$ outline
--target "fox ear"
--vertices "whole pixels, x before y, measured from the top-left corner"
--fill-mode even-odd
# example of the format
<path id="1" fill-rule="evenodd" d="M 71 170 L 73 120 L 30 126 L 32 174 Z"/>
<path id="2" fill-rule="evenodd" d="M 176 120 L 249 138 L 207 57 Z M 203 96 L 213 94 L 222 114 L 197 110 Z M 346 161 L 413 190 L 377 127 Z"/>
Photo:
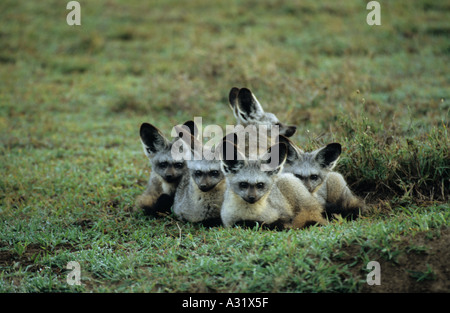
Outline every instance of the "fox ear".
<path id="1" fill-rule="evenodd" d="M 238 117 L 244 124 L 249 124 L 252 120 L 256 120 L 260 118 L 264 114 L 264 110 L 256 98 L 249 89 L 245 88 L 241 88 L 238 92 L 237 97 L 237 105 Z"/>
<path id="2" fill-rule="evenodd" d="M 221 152 L 221 157 L 222 167 L 225 173 L 235 173 L 245 165 L 245 159 L 241 153 L 239 153 L 237 146 L 233 143 L 225 139 L 220 146 Z"/>
<path id="3" fill-rule="evenodd" d="M 240 120 L 239 117 L 237 108 L 237 104 L 238 98 L 239 88 L 236 87 L 232 87 L 229 93 L 229 105 L 233 113 L 238 122 Z"/>
<path id="4" fill-rule="evenodd" d="M 234 144 L 234 145 L 238 145 L 238 137 L 236 133 L 234 132 L 232 132 L 223 137 L 223 139 L 222 141 L 228 141 Z"/>
<path id="5" fill-rule="evenodd" d="M 193 154 L 195 160 L 202 160 L 202 144 L 193 134 L 197 132 L 196 126 L 194 122 L 189 121 L 181 125 L 177 125 L 173 127 L 172 133 L 172 137 L 177 137 L 179 139 L 173 143 L 172 149 L 175 149 L 175 151 L 180 151 L 179 145 L 178 140 L 180 140 L 180 142 L 183 147 L 183 153 L 188 153 L 183 156 L 185 160 L 191 160 L 189 154 Z"/>
<path id="6" fill-rule="evenodd" d="M 277 137 L 277 142 L 283 143 L 285 144 L 287 148 L 287 152 L 286 161 L 288 163 L 292 163 L 299 158 L 300 153 L 302 153 L 301 149 L 295 146 L 295 145 L 291 140 L 286 137 L 282 135 L 281 135 Z"/>
<path id="7" fill-rule="evenodd" d="M 144 147 L 145 156 L 149 157 L 153 156 L 155 153 L 168 147 L 168 142 L 159 129 L 152 125 L 147 123 L 143 123 L 140 128 L 139 133 L 141 137 L 142 146 Z"/>
<path id="8" fill-rule="evenodd" d="M 201 145 L 200 141 L 195 138 L 192 133 L 192 129 L 191 129 L 185 124 L 181 125 L 177 125 L 173 128 L 175 132 L 172 133 L 172 137 L 173 136 L 180 138 L 189 148 L 190 149 L 194 149 L 194 145 L 200 143 L 200 147 Z"/>
<path id="9" fill-rule="evenodd" d="M 282 168 L 287 157 L 288 149 L 285 143 L 276 143 L 267 150 L 266 154 L 262 158 L 261 166 L 261 170 L 269 173 L 270 175 L 278 173 Z"/>
<path id="10" fill-rule="evenodd" d="M 233 111 L 236 105 L 239 91 L 239 88 L 236 87 L 232 87 L 229 93 L 229 104 L 231 107 Z"/>
<path id="11" fill-rule="evenodd" d="M 293 125 L 289 125 L 284 127 L 286 128 L 283 135 L 287 137 L 291 137 L 292 136 L 296 133 L 297 127 Z"/>
<path id="12" fill-rule="evenodd" d="M 340 156 L 341 152 L 341 145 L 338 143 L 331 143 L 324 147 L 319 150 L 315 158 L 324 169 L 331 170 L 335 167 Z"/>
<path id="13" fill-rule="evenodd" d="M 224 136 L 221 142 L 218 143 L 215 148 L 214 154 L 214 158 L 217 160 L 221 160 L 225 159 L 226 153 L 226 151 L 224 147 L 225 143 L 230 144 L 232 144 L 237 147 L 237 134 L 232 132 Z M 234 158 L 234 151 L 233 154 L 229 152 L 230 159 L 233 155 Z M 230 146 L 228 151 L 232 151 Z"/>
<path id="14" fill-rule="evenodd" d="M 171 137 L 176 137 L 181 138 L 184 142 L 188 144 L 188 146 L 193 148 L 194 141 L 200 142 L 199 141 L 198 139 L 199 135 L 198 128 L 194 122 L 190 120 L 181 125 L 180 124 L 173 127 L 171 135 L 173 136 Z"/>
<path id="15" fill-rule="evenodd" d="M 188 121 L 186 121 L 183 125 L 188 127 L 189 129 L 190 134 L 196 138 L 197 140 L 199 137 L 199 133 L 198 128 L 194 121 L 190 120 Z"/>

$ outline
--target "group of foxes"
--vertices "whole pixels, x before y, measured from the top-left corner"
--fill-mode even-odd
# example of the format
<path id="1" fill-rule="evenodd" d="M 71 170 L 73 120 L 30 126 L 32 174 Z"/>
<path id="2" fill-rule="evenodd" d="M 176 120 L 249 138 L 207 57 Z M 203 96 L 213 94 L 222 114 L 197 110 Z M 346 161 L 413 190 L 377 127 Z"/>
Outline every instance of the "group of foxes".
<path id="1" fill-rule="evenodd" d="M 312 225 L 324 225 L 337 214 L 347 218 L 356 218 L 365 208 L 364 201 L 352 193 L 342 175 L 333 170 L 341 154 L 341 145 L 334 142 L 312 152 L 305 152 L 289 139 L 296 131 L 296 127 L 282 124 L 275 115 L 264 111 L 260 103 L 249 89 L 233 87 L 229 94 L 229 104 L 239 126 L 264 125 L 269 128 L 276 126 L 278 131 L 275 141 L 267 151 L 259 151 L 258 157 L 254 158 L 249 157 L 248 150 L 238 149 L 237 134 L 228 134 L 215 149 L 220 158 L 205 158 L 194 148 L 202 145 L 196 136 L 197 130 L 194 122 L 190 120 L 176 130 L 180 136 L 170 141 L 153 125 L 146 123 L 141 124 L 140 136 L 144 151 L 150 162 L 152 170 L 146 191 L 137 198 L 135 209 L 142 210 L 146 215 L 155 216 L 162 215 L 172 212 L 180 220 L 212 226 L 221 225 L 228 227 L 235 225 L 251 226 L 256 224 L 278 229 L 293 228 L 302 228 Z M 185 143 L 194 157 L 186 160 L 173 157 L 172 148 L 175 141 L 180 139 Z M 261 166 L 271 163 L 269 170 L 261 170 Z"/>

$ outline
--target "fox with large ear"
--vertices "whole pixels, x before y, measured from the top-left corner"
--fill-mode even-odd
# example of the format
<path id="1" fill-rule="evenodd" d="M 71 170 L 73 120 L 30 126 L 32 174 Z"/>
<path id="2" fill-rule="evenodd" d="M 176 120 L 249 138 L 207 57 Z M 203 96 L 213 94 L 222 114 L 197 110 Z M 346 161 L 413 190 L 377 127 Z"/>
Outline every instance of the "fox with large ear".
<path id="1" fill-rule="evenodd" d="M 206 226 L 215 226 L 221 224 L 220 212 L 226 187 L 225 178 L 221 168 L 221 163 L 219 158 L 204 157 L 209 147 L 204 147 L 201 142 L 190 133 L 184 130 L 180 129 L 176 132 L 184 132 L 181 139 L 192 154 L 187 161 L 188 174 L 183 176 L 181 181 L 177 188 L 174 200 L 173 211 L 176 217 L 181 220 L 196 223 L 201 223 Z M 211 153 L 215 154 L 212 148 Z"/>
<path id="2" fill-rule="evenodd" d="M 326 223 L 322 216 L 322 207 L 318 202 L 293 175 L 280 173 L 286 160 L 287 147 L 283 143 L 274 145 L 258 160 L 250 160 L 238 151 L 238 147 L 225 139 L 223 143 L 222 160 L 222 166 L 227 182 L 221 213 L 222 222 L 227 228 L 236 224 L 252 224 L 257 223 L 272 227 L 283 228 L 287 227 L 302 228 L 308 225 L 317 223 L 322 224 Z"/>
<path id="3" fill-rule="evenodd" d="M 143 194 L 137 198 L 136 205 L 136 209 L 144 210 L 144 214 L 155 217 L 169 213 L 173 204 L 174 196 L 177 187 L 183 175 L 187 173 L 186 161 L 182 159 L 174 159 L 172 153 L 172 146 L 178 138 L 176 138 L 172 141 L 167 140 L 163 135 L 159 129 L 152 125 L 147 123 L 143 123 L 140 128 L 140 137 L 145 155 L 149 158 L 152 169 L 147 187 Z M 193 130 L 195 125 L 192 121 L 188 121 L 183 126 Z"/>
<path id="4" fill-rule="evenodd" d="M 296 126 L 281 123 L 275 114 L 264 111 L 261 105 L 253 93 L 249 89 L 233 87 L 229 93 L 229 104 L 238 123 L 244 126 L 253 125 L 265 125 L 269 129 L 273 126 L 278 126 L 280 134 L 290 138 L 296 131 Z"/>
<path id="5" fill-rule="evenodd" d="M 340 173 L 333 171 L 339 159 L 341 152 L 341 145 L 338 143 L 332 143 L 311 152 L 304 152 L 294 144 L 286 137 L 280 136 L 279 141 L 285 143 L 288 147 L 288 157 L 284 168 L 284 172 L 291 173 L 301 181 L 306 187 L 325 207 L 326 214 L 331 217 L 334 214 L 340 214 L 344 217 L 349 218 L 357 217 L 365 208 L 364 201 L 354 195 L 348 186 L 344 178 Z"/>

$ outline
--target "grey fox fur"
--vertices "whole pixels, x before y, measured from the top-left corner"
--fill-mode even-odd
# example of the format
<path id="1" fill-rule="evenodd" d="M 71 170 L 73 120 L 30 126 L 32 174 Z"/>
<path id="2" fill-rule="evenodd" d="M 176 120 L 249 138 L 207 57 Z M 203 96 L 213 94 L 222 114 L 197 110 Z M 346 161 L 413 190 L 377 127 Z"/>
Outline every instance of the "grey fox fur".
<path id="1" fill-rule="evenodd" d="M 221 164 L 220 159 L 216 158 L 209 160 L 203 156 L 203 145 L 191 134 L 184 132 L 181 139 L 185 142 L 187 149 L 190 149 L 192 153 L 190 160 L 186 161 L 188 170 L 188 174 L 184 175 L 176 190 L 173 209 L 175 215 L 181 220 L 192 222 L 200 222 L 206 226 L 216 226 L 221 224 L 220 212 L 226 187 L 225 178 L 221 168 Z M 202 148 L 197 152 L 194 147 Z M 177 131 L 182 133 L 182 130 Z"/>
<path id="2" fill-rule="evenodd" d="M 225 140 L 223 144 L 222 157 L 222 168 L 225 174 L 227 186 L 221 211 L 222 223 L 227 227 L 240 223 L 255 222 L 268 225 L 276 225 L 282 227 L 302 228 L 314 223 L 325 224 L 326 222 L 322 215 L 323 208 L 317 200 L 304 186 L 301 182 L 291 174 L 281 173 L 282 168 L 286 159 L 287 151 L 286 145 L 282 143 L 272 146 L 262 158 L 256 161 L 247 160 L 232 142 Z M 267 171 L 262 171 L 261 166 L 272 162 L 274 157 L 276 166 Z"/>
<path id="3" fill-rule="evenodd" d="M 338 143 L 331 143 L 323 147 L 311 152 L 305 152 L 299 148 L 286 137 L 280 136 L 279 139 L 288 146 L 287 160 L 283 170 L 286 173 L 291 173 L 300 180 L 301 180 L 308 190 L 324 205 L 326 214 L 330 217 L 334 214 L 340 214 L 344 217 L 349 218 L 356 218 L 365 208 L 364 201 L 352 193 L 344 178 L 340 173 L 333 171 L 337 163 L 341 153 L 341 145 Z"/>
<path id="4" fill-rule="evenodd" d="M 259 102 L 250 90 L 246 88 L 240 88 L 234 87 L 230 90 L 229 97 L 229 104 L 232 110 L 238 124 L 235 128 L 235 132 L 239 140 L 239 149 L 248 157 L 253 160 L 257 159 L 257 156 L 266 152 L 267 148 L 274 144 L 278 135 L 282 134 L 288 137 L 293 135 L 296 131 L 296 126 L 289 126 L 282 123 L 279 120 L 273 113 L 266 113 Z M 278 133 L 274 133 L 274 126 L 278 127 Z"/>
<path id="5" fill-rule="evenodd" d="M 296 126 L 282 124 L 277 117 L 273 113 L 265 112 L 257 99 L 249 89 L 233 87 L 229 93 L 229 104 L 238 123 L 244 126 L 253 125 L 265 125 L 270 127 L 275 125 L 279 127 L 279 134 L 289 137 L 293 135 L 296 131 Z"/>
<path id="6" fill-rule="evenodd" d="M 143 194 L 137 198 L 135 210 L 143 210 L 144 214 L 155 217 L 169 213 L 173 204 L 174 197 L 176 189 L 183 175 L 187 173 L 186 161 L 182 160 L 173 160 L 171 151 L 173 143 L 179 138 L 170 141 L 165 138 L 159 129 L 152 125 L 147 123 L 143 123 L 140 128 L 140 136 L 145 155 L 149 158 L 151 166 L 151 172 L 147 187 Z M 183 124 L 190 128 L 194 127 L 193 121 L 189 121 Z"/>

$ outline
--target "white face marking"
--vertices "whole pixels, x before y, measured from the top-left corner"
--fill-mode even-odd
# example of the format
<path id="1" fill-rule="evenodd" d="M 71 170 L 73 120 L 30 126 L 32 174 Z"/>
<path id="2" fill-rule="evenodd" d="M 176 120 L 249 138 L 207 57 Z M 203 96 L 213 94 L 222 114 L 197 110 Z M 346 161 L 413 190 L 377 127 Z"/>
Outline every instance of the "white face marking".
<path id="1" fill-rule="evenodd" d="M 311 167 L 311 165 L 310 164 L 306 164 L 304 163 L 295 170 L 294 169 L 294 174 L 298 175 L 302 177 L 309 177 L 312 175 L 318 175 L 321 173 L 315 168 Z"/>
<path id="2" fill-rule="evenodd" d="M 208 172 L 214 170 L 221 170 L 220 163 L 220 161 L 219 161 L 197 160 L 199 161 L 187 161 L 187 165 L 189 169 L 189 170 L 194 171 L 198 170 L 204 172 Z"/>

